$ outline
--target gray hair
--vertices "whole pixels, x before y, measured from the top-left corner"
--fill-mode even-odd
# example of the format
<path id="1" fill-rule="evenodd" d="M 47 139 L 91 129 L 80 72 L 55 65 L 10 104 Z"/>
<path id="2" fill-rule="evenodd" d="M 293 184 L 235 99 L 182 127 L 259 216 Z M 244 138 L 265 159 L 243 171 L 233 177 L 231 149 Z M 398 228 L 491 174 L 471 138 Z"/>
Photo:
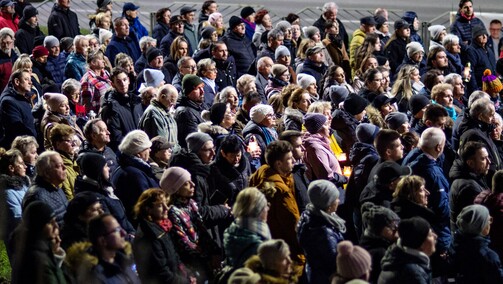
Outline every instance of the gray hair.
<path id="1" fill-rule="evenodd" d="M 204 58 L 206 59 L 202 59 L 197 63 L 197 67 L 198 73 L 204 71 L 205 71 L 211 68 L 211 67 L 216 65 L 215 61 L 209 58 Z M 200 73 L 199 75 L 201 75 Z"/>
<path id="2" fill-rule="evenodd" d="M 445 142 L 446 138 L 445 134 L 442 130 L 442 129 L 434 127 L 430 127 L 423 131 L 418 144 L 420 148 L 433 149 L 438 145 Z"/>
<path id="3" fill-rule="evenodd" d="M 279 37 L 284 36 L 284 33 L 279 28 L 275 28 L 271 30 L 270 30 L 267 36 L 268 41 L 270 39 L 274 40 L 278 38 Z"/>
<path id="4" fill-rule="evenodd" d="M 64 81 L 61 87 L 62 93 L 66 95 L 66 94 L 70 94 L 75 91 L 81 89 L 81 85 L 80 82 L 75 79 L 71 78 Z"/>
<path id="5" fill-rule="evenodd" d="M 266 65 L 265 61 L 268 59 L 270 59 L 274 64 L 274 62 L 270 57 L 266 56 L 264 56 L 257 60 L 257 68 L 261 67 Z"/>
<path id="6" fill-rule="evenodd" d="M 461 79 L 462 81 L 462 76 L 456 73 L 451 73 L 444 77 L 444 83 L 449 84 L 453 86 L 455 85 L 456 78 L 457 79 Z"/>
<path id="7" fill-rule="evenodd" d="M 35 137 L 27 135 L 22 135 L 24 136 L 17 136 L 12 143 L 11 148 L 15 149 L 19 150 L 24 156 L 27 152 L 29 146 L 33 144 L 37 148 L 40 146 L 37 142 Z"/>
<path id="8" fill-rule="evenodd" d="M 477 119 L 481 114 L 485 114 L 489 113 L 491 109 L 490 106 L 495 104 L 489 99 L 487 98 L 481 98 L 475 101 L 474 101 L 470 108 L 469 113 L 471 117 Z"/>
<path id="9" fill-rule="evenodd" d="M 456 43 L 459 43 L 459 37 L 453 34 L 447 34 L 442 41 L 442 45 L 447 48 L 449 46 Z"/>
<path id="10" fill-rule="evenodd" d="M 143 50 L 144 50 L 147 44 L 150 43 L 157 43 L 157 40 L 155 38 L 148 36 L 143 36 L 139 41 L 140 49 Z"/>
<path id="11" fill-rule="evenodd" d="M 4 39 L 6 36 L 10 36 L 13 40 L 14 38 L 14 31 L 12 29 L 5 27 L 1 29 L 0 30 L 0 39 Z"/>
<path id="12" fill-rule="evenodd" d="M 73 45 L 76 46 L 79 44 L 80 44 L 81 41 L 85 40 L 89 41 L 89 39 L 84 35 L 79 35 L 75 36 L 75 37 L 73 41 Z"/>
<path id="13" fill-rule="evenodd" d="M 190 60 L 193 60 L 193 58 L 188 56 L 184 56 L 178 60 L 177 65 L 178 68 L 182 68 L 180 67 L 185 63 Z"/>
<path id="14" fill-rule="evenodd" d="M 494 118 L 496 121 L 497 119 L 501 126 L 502 124 L 503 126 L 503 119 L 501 115 L 499 113 L 495 112 Z"/>
<path id="15" fill-rule="evenodd" d="M 48 177 L 48 173 L 52 168 L 51 161 L 52 157 L 57 156 L 61 155 L 60 154 L 54 151 L 48 150 L 39 155 L 39 156 L 36 162 L 35 166 L 37 174 L 38 175 L 42 177 Z"/>
<path id="16" fill-rule="evenodd" d="M 255 77 L 251 75 L 247 74 L 243 74 L 236 82 L 236 87 L 239 92 L 242 93 L 247 85 L 252 82 L 255 82 Z"/>
<path id="17" fill-rule="evenodd" d="M 467 107 L 470 108 L 475 101 L 479 99 L 484 98 L 490 99 L 490 95 L 483 91 L 474 91 L 469 97 L 468 103 Z"/>
<path id="18" fill-rule="evenodd" d="M 89 120 L 84 126 L 83 131 L 84 137 L 88 140 L 86 141 L 92 142 L 92 134 L 96 134 L 99 133 L 100 129 L 96 126 L 97 122 L 102 121 L 104 121 L 103 120 L 99 118 Z"/>
<path id="19" fill-rule="evenodd" d="M 100 42 L 98 38 L 99 37 L 95 37 L 97 36 L 93 34 L 87 34 L 89 35 L 85 35 L 85 38 L 89 40 L 89 41 L 93 39 L 96 39 L 94 40 L 98 41 L 98 43 Z"/>
<path id="20" fill-rule="evenodd" d="M 337 9 L 338 9 L 338 5 L 334 2 L 328 2 L 324 4 L 322 8 L 322 12 L 323 14 L 330 10 L 334 8 Z"/>
<path id="21" fill-rule="evenodd" d="M 235 88 L 231 86 L 228 86 L 223 89 L 217 97 L 219 99 L 217 99 L 219 103 L 226 103 L 229 95 L 231 92 L 235 92 L 237 95 L 237 92 Z"/>

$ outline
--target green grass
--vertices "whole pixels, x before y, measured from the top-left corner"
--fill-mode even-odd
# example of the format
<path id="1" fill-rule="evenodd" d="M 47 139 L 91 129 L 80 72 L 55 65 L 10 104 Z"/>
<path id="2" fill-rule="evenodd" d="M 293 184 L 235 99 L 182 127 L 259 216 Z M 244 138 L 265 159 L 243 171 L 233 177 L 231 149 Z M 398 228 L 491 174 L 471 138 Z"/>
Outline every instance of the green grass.
<path id="1" fill-rule="evenodd" d="M 11 269 L 4 243 L 3 241 L 0 241 L 0 284 L 10 283 L 11 275 Z"/>
<path id="2" fill-rule="evenodd" d="M 39 26 L 40 30 L 46 35 L 48 35 L 48 30 L 47 26 Z M 80 28 L 81 34 L 86 35 L 90 33 L 90 30 L 85 28 Z"/>

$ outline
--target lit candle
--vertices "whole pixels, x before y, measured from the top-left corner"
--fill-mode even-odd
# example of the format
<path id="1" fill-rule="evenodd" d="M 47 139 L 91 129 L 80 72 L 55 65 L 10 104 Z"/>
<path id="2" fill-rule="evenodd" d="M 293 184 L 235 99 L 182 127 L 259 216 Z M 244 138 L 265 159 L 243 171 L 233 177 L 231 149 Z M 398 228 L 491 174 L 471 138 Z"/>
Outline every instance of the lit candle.
<path id="1" fill-rule="evenodd" d="M 346 154 L 344 153 L 342 153 L 338 155 L 337 156 L 338 161 L 346 161 L 347 159 Z"/>
<path id="2" fill-rule="evenodd" d="M 343 175 L 347 177 L 350 177 L 352 172 L 352 170 L 350 166 L 344 166 L 343 171 Z"/>

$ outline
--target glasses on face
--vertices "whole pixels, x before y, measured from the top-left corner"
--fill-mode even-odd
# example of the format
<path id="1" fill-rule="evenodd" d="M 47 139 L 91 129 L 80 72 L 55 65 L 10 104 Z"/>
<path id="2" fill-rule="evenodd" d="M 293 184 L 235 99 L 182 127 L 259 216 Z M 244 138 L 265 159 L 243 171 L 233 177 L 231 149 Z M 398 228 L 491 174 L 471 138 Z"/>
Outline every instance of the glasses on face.
<path id="1" fill-rule="evenodd" d="M 193 65 L 195 66 L 182 66 L 182 68 L 190 69 L 193 70 L 197 70 L 197 66 Z"/>
<path id="2" fill-rule="evenodd" d="M 103 236 L 107 236 L 112 234 L 115 233 L 121 233 L 123 231 L 122 227 L 119 226 L 119 227 L 114 228 L 113 230 L 104 234 Z"/>
<path id="3" fill-rule="evenodd" d="M 66 140 L 62 140 L 62 141 L 67 143 L 71 145 L 76 145 L 77 143 L 77 141 L 76 140 L 68 139 L 64 139 Z"/>

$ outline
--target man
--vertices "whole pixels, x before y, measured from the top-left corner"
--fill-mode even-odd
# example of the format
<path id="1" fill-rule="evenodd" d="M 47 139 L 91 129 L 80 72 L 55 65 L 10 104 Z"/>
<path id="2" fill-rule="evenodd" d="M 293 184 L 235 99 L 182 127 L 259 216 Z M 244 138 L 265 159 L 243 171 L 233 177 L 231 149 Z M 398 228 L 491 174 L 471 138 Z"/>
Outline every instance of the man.
<path id="1" fill-rule="evenodd" d="M 425 71 L 428 71 L 434 69 L 440 70 L 444 76 L 449 74 L 449 63 L 444 47 L 440 46 L 438 46 L 431 49 L 430 50 L 428 54 L 427 61 L 427 65 Z"/>
<path id="2" fill-rule="evenodd" d="M 357 70 L 360 66 L 354 66 L 355 62 L 354 61 L 356 56 L 355 54 L 357 49 L 362 45 L 364 41 L 366 36 L 375 32 L 376 26 L 376 22 L 373 16 L 367 16 L 360 19 L 360 27 L 354 31 L 352 39 L 349 47 L 350 53 L 349 55 L 350 59 L 350 64 L 353 70 Z"/>
<path id="3" fill-rule="evenodd" d="M 70 10 L 70 0 L 57 0 L 53 7 L 49 16 L 47 26 L 49 35 L 52 35 L 61 40 L 64 37 L 69 37 L 73 38 L 77 35 L 80 35 L 80 31 L 78 19 L 76 13 Z"/>
<path id="4" fill-rule="evenodd" d="M 148 36 L 143 36 L 139 41 L 140 48 L 141 52 L 141 55 L 139 59 L 135 62 L 134 67 L 135 72 L 138 74 L 148 65 L 147 54 L 147 52 L 153 47 L 154 49 L 157 45 L 157 40 L 152 37 Z"/>
<path id="5" fill-rule="evenodd" d="M 460 57 L 461 50 L 461 46 L 459 42 L 459 38 L 452 34 L 448 34 L 443 38 L 442 44 L 445 48 L 445 52 L 447 56 L 449 63 L 449 73 L 455 73 L 463 75 L 464 67 Z"/>
<path id="6" fill-rule="evenodd" d="M 276 191 L 273 196 L 266 196 L 271 204 L 269 211 L 267 222 L 270 229 L 272 238 L 277 239 L 282 239 L 289 245 L 292 259 L 296 264 L 303 264 L 304 257 L 296 236 L 296 229 L 300 214 L 295 197 L 295 189 L 292 171 L 294 167 L 294 161 L 291 144 L 285 141 L 273 141 L 267 146 L 265 154 L 266 164 L 262 165 L 250 178 L 250 185 L 265 191 L 273 189 Z"/>
<path id="7" fill-rule="evenodd" d="M 245 36 L 245 25 L 240 17 L 232 16 L 229 21 L 229 30 L 227 34 L 221 40 L 226 44 L 230 54 L 235 58 L 236 66 L 237 78 L 241 77 L 243 74 L 247 74 L 250 69 L 254 63 L 256 56 L 256 50 L 250 39 Z"/>
<path id="8" fill-rule="evenodd" d="M 9 28 L 16 32 L 18 31 L 19 20 L 16 16 L 14 7 L 15 3 L 10 0 L 2 0 L 4 1 L 0 1 L 0 28 L 8 27 Z"/>
<path id="9" fill-rule="evenodd" d="M 252 42 L 253 35 L 255 32 L 256 27 L 255 20 L 255 15 L 256 15 L 255 11 L 252 7 L 248 6 L 242 9 L 240 13 L 241 19 L 245 26 L 245 34 L 248 40 Z"/>
<path id="10" fill-rule="evenodd" d="M 126 70 L 119 67 L 113 69 L 111 77 L 113 89 L 107 92 L 105 96 L 105 101 L 101 113 L 101 117 L 108 127 L 111 135 L 110 140 L 110 147 L 115 151 L 117 150 L 120 143 L 126 134 L 133 130 L 137 129 L 139 120 L 142 114 L 141 104 L 139 102 L 137 97 L 129 93 L 129 78 Z"/>
<path id="11" fill-rule="evenodd" d="M 219 90 L 222 90 L 226 87 L 230 86 L 235 87 L 237 78 L 236 69 L 236 64 L 233 56 L 229 56 L 229 52 L 226 45 L 223 41 L 219 41 L 211 45 L 211 59 L 215 62 L 215 66 L 217 70 L 217 75 L 215 80 L 215 84 L 217 85 Z"/>
<path id="12" fill-rule="evenodd" d="M 67 59 L 67 63 L 65 67 L 65 74 L 66 78 L 72 78 L 80 81 L 83 76 L 87 71 L 86 64 L 86 60 L 88 52 L 89 45 L 89 41 L 84 35 L 79 35 L 74 38 L 75 51 L 70 54 Z"/>
<path id="13" fill-rule="evenodd" d="M 459 37 L 462 51 L 465 51 L 467 47 L 471 44 L 473 39 L 472 32 L 475 26 L 481 26 L 485 28 L 484 23 L 478 18 L 474 14 L 473 4 L 472 0 L 461 0 L 459 3 L 459 9 L 455 20 L 450 28 L 450 33 L 451 33 Z"/>
<path id="14" fill-rule="evenodd" d="M 9 28 L 2 28 L 0 31 L 0 89 L 4 90 L 7 85 L 12 72 L 13 63 L 18 59 L 17 53 L 13 51 L 14 45 L 14 32 Z"/>
<path id="15" fill-rule="evenodd" d="M 489 29 L 490 35 L 487 45 L 492 48 L 495 56 L 495 60 L 497 61 L 499 59 L 503 42 L 500 37 L 501 35 L 502 28 L 503 26 L 501 21 L 497 19 L 493 19 L 490 23 Z"/>
<path id="16" fill-rule="evenodd" d="M 317 85 L 321 87 L 322 83 L 321 80 L 327 71 L 328 67 L 324 62 L 324 56 L 323 51 L 324 47 L 314 46 L 307 49 L 306 54 L 306 58 L 298 73 L 304 73 L 313 76 L 316 80 Z"/>
<path id="17" fill-rule="evenodd" d="M 30 5 L 23 12 L 23 16 L 19 23 L 19 30 L 15 34 L 15 45 L 19 50 L 20 54 L 25 53 L 30 54 L 35 46 L 35 39 L 38 39 L 44 36 L 38 25 L 38 12 L 36 8 Z"/>
<path id="18" fill-rule="evenodd" d="M 123 17 L 121 17 L 114 20 L 114 30 L 115 32 L 111 40 L 106 49 L 105 54 L 112 64 L 115 64 L 115 58 L 118 53 L 125 53 L 129 55 L 135 63 L 141 55 L 141 51 L 139 45 L 138 39 L 134 36 L 130 36 L 129 23 L 127 19 Z"/>
<path id="19" fill-rule="evenodd" d="M 461 151 L 460 158 L 455 160 L 454 164 L 449 173 L 449 177 L 452 182 L 449 195 L 451 230 L 455 231 L 457 227 L 456 225 L 456 221 L 459 214 L 464 207 L 474 204 L 475 197 L 483 191 L 490 189 L 485 181 L 485 177 L 488 173 L 491 162 L 489 158 L 488 152 L 483 143 L 470 141 L 466 143 Z"/>
<path id="20" fill-rule="evenodd" d="M 60 42 L 56 37 L 52 36 L 46 36 L 44 39 L 44 47 L 49 51 L 49 55 L 47 60 L 46 69 L 48 73 L 52 74 L 52 77 L 55 83 L 60 85 L 64 82 L 65 78 L 64 72 L 66 64 L 66 59 L 64 55 L 60 51 Z"/>
<path id="21" fill-rule="evenodd" d="M 11 76 L 10 82 L 7 88 L 2 93 L 0 97 L 0 125 L 2 134 L 2 138 L 0 141 L 0 146 L 10 150 L 11 144 L 17 136 L 27 135 L 37 137 L 37 133 L 32 112 L 33 103 L 30 94 L 32 85 L 30 73 L 23 69 L 21 69 L 14 72 Z"/>
<path id="22" fill-rule="evenodd" d="M 257 62 L 257 73 L 255 82 L 257 89 L 257 91 L 260 95 L 262 104 L 266 104 L 267 102 L 267 98 L 265 92 L 265 88 L 268 84 L 268 79 L 272 72 L 272 67 L 274 63 L 273 60 L 269 57 L 261 57 Z"/>
<path id="23" fill-rule="evenodd" d="M 462 53 L 462 59 L 465 65 L 469 62 L 471 63 L 471 79 L 467 87 L 469 92 L 482 89 L 482 79 L 484 71 L 487 69 L 491 70 L 491 74 L 496 74 L 495 69 L 496 69 L 494 57 L 493 50 L 487 46 L 488 36 L 487 30 L 482 26 L 475 26 L 472 30 L 472 41 L 470 45 L 466 48 L 466 53 Z"/>
<path id="24" fill-rule="evenodd" d="M 201 112 L 203 111 L 204 93 L 204 83 L 198 76 L 191 74 L 183 76 L 182 85 L 182 97 L 180 102 L 177 106 L 175 114 L 175 119 L 177 123 L 178 131 L 178 141 L 183 149 L 187 147 L 185 140 L 190 133 L 197 132 L 198 130 L 197 126 L 204 121 L 201 116 Z"/>
<path id="25" fill-rule="evenodd" d="M 325 25 L 327 21 L 337 21 L 339 28 L 339 34 L 344 43 L 347 49 L 349 46 L 349 37 L 343 24 L 337 17 L 338 11 L 338 7 L 336 3 L 332 2 L 327 2 L 329 3 L 325 3 L 322 9 L 322 14 L 319 19 L 315 21 L 313 25 L 319 29 L 321 39 L 325 38 Z"/>
<path id="26" fill-rule="evenodd" d="M 251 119 L 249 113 L 252 107 L 256 105 L 261 103 L 261 97 L 258 92 L 253 91 L 243 94 L 243 101 L 241 106 L 236 114 L 236 120 L 240 122 L 244 125 L 248 124 L 248 123 Z"/>
<path id="27" fill-rule="evenodd" d="M 37 200 L 42 201 L 49 205 L 54 210 L 56 221 L 60 227 L 63 225 L 63 218 L 66 212 L 68 201 L 63 191 L 60 186 L 65 180 L 67 176 L 66 168 L 61 157 L 57 152 L 51 151 L 46 151 L 39 156 L 36 163 L 36 169 L 37 175 L 34 182 L 24 197 L 23 202 L 23 208 L 25 208 L 32 202 Z"/>
<path id="28" fill-rule="evenodd" d="M 294 166 L 292 171 L 294 179 L 295 191 L 295 196 L 299 212 L 303 212 L 309 202 L 309 198 L 307 192 L 309 181 L 305 174 L 307 169 L 305 164 L 303 162 L 303 158 L 305 150 L 302 139 L 302 132 L 293 130 L 286 130 L 281 133 L 279 140 L 286 141 L 290 143 L 292 147 L 292 153 L 294 161 Z"/>
<path id="29" fill-rule="evenodd" d="M 157 70 L 162 72 L 163 76 L 164 83 L 171 83 L 172 79 L 171 75 L 168 69 L 164 66 L 164 62 L 163 55 L 161 50 L 154 47 L 151 47 L 148 51 L 146 55 L 147 64 L 144 69 L 139 72 L 137 78 L 137 86 L 140 87 L 142 83 L 145 83 L 146 81 L 144 77 L 145 75 L 145 70 L 149 69 L 150 70 Z M 153 87 L 158 87 L 157 85 Z"/>
<path id="30" fill-rule="evenodd" d="M 31 55 L 32 69 L 32 75 L 35 75 L 38 79 L 40 84 L 43 86 L 47 84 L 55 84 L 52 78 L 52 74 L 48 72 L 46 68 L 49 52 L 46 48 L 41 45 L 35 47 L 32 51 Z"/>
<path id="31" fill-rule="evenodd" d="M 84 136 L 86 139 L 81 146 L 79 153 L 79 159 L 83 154 L 91 152 L 99 154 L 105 157 L 107 164 L 110 169 L 110 173 L 114 172 L 118 165 L 116 155 L 113 150 L 106 145 L 110 142 L 110 133 L 107 126 L 103 120 L 99 118 L 88 120 L 83 129 Z"/>
<path id="32" fill-rule="evenodd" d="M 276 28 L 271 30 L 270 30 L 267 35 L 267 46 L 260 51 L 257 56 L 257 58 L 268 57 L 272 59 L 276 58 L 275 57 L 275 52 L 277 48 L 283 44 L 284 36 L 283 32 L 280 29 Z"/>
<path id="33" fill-rule="evenodd" d="M 196 62 L 192 58 L 188 56 L 183 56 L 185 57 L 180 58 L 177 63 L 178 71 L 174 77 L 173 76 L 172 84 L 178 91 L 180 95 L 182 92 L 182 81 L 185 76 L 189 74 L 196 75 L 197 73 L 197 67 Z"/>
<path id="34" fill-rule="evenodd" d="M 194 52 L 197 48 L 199 43 L 199 38 L 197 28 L 195 24 L 194 25 L 195 19 L 195 13 L 196 9 L 192 7 L 183 6 L 180 11 L 181 18 L 183 19 L 184 29 L 183 33 L 185 37 L 189 43 L 189 47 L 188 56 L 192 56 Z"/>
<path id="35" fill-rule="evenodd" d="M 368 179 L 368 183 L 372 182 L 377 170 L 379 165 L 387 161 L 392 161 L 396 162 L 400 161 L 403 157 L 403 151 L 404 147 L 401 142 L 400 135 L 397 131 L 393 130 L 385 129 L 381 129 L 377 134 L 375 138 L 374 143 L 376 150 L 380 158 L 370 172 Z"/>
<path id="36" fill-rule="evenodd" d="M 174 15 L 176 16 L 172 16 L 169 23 L 170 29 L 169 33 L 161 39 L 160 46 L 164 56 L 169 56 L 170 54 L 170 48 L 172 44 L 176 37 L 180 36 L 184 36 L 187 40 L 188 46 L 189 51 L 193 49 L 189 41 L 186 37 L 184 33 L 184 25 L 183 18 L 178 15 Z"/>

